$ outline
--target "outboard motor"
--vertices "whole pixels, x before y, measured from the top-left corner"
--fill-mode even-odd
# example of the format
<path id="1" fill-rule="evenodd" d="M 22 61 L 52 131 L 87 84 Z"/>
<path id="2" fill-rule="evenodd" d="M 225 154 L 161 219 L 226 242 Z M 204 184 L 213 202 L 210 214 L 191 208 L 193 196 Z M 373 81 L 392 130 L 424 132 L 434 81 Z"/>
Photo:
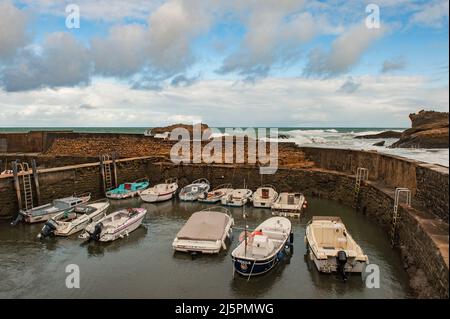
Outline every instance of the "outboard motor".
<path id="1" fill-rule="evenodd" d="M 20 211 L 17 216 L 13 222 L 11 222 L 11 225 L 15 226 L 16 225 L 23 220 L 23 216 L 24 217 L 22 213 Z"/>
<path id="2" fill-rule="evenodd" d="M 343 280 L 346 281 L 347 279 L 348 278 L 346 273 L 345 272 L 345 265 L 347 262 L 347 256 L 345 251 L 338 251 L 336 259 L 337 259 L 337 269 L 338 273 L 342 275 Z"/>
<path id="3" fill-rule="evenodd" d="M 45 223 L 43 228 L 38 236 L 40 238 L 44 238 L 55 235 L 54 234 L 55 229 L 56 231 L 56 226 L 55 226 L 53 221 L 51 220 L 50 220 Z"/>
<path id="4" fill-rule="evenodd" d="M 93 233 L 90 233 L 90 240 L 94 240 L 97 241 L 101 238 L 100 237 L 102 231 L 103 225 L 102 223 L 99 223 L 95 225 Z"/>

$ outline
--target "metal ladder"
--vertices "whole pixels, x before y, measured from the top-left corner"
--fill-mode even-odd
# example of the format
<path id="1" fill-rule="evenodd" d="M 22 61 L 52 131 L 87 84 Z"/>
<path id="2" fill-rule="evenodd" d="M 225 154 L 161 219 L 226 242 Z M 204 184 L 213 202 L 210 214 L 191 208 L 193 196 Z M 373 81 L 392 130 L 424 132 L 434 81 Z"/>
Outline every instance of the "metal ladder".
<path id="1" fill-rule="evenodd" d="M 393 213 L 392 218 L 390 235 L 391 237 L 391 246 L 394 247 L 395 245 L 396 234 L 397 226 L 398 221 L 400 217 L 398 212 L 398 208 L 400 204 L 400 197 L 402 193 L 406 195 L 405 198 L 405 203 L 407 207 L 411 207 L 411 191 L 407 188 L 396 188 L 395 192 L 394 203 Z"/>
<path id="2" fill-rule="evenodd" d="M 32 188 L 31 175 L 28 163 L 24 162 L 25 163 L 19 163 L 17 164 L 19 169 L 19 174 L 22 174 L 22 181 L 24 196 L 25 211 L 31 210 L 34 206 L 33 205 L 33 193 Z"/>
<path id="3" fill-rule="evenodd" d="M 105 176 L 105 186 L 107 190 L 111 189 L 113 185 L 112 181 L 111 166 L 111 159 L 109 155 L 103 155 L 102 157 L 104 170 Z"/>
<path id="4" fill-rule="evenodd" d="M 357 169 L 355 182 L 354 193 L 353 207 L 356 208 L 358 200 L 361 187 L 361 183 L 369 179 L 369 171 L 367 168 L 359 167 Z"/>

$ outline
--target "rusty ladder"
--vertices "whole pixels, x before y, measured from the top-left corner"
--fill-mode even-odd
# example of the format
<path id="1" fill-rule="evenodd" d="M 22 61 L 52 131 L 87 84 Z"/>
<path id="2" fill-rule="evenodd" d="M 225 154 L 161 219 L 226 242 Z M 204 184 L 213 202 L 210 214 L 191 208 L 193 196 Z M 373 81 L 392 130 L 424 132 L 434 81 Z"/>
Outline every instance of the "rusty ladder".
<path id="1" fill-rule="evenodd" d="M 411 207 L 411 191 L 407 188 L 396 188 L 395 192 L 394 203 L 392 219 L 391 224 L 391 229 L 390 233 L 391 239 L 391 246 L 393 247 L 395 246 L 395 242 L 397 226 L 398 221 L 400 217 L 398 212 L 398 208 L 400 204 L 400 199 L 401 194 L 405 194 L 405 203 L 407 207 Z"/>
<path id="2" fill-rule="evenodd" d="M 24 197 L 25 211 L 31 210 L 34 206 L 33 205 L 33 194 L 31 178 L 32 173 L 30 171 L 29 164 L 25 162 L 23 163 L 17 163 L 18 171 L 18 175 L 22 175 L 22 181 Z"/>

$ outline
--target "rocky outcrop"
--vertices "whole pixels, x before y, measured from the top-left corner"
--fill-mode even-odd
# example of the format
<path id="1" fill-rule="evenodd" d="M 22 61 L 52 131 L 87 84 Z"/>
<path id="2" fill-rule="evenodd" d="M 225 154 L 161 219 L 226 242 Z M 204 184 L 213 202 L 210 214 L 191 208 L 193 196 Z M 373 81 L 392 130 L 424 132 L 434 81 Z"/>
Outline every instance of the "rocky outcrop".
<path id="1" fill-rule="evenodd" d="M 373 146 L 384 146 L 385 145 L 385 141 L 379 141 L 381 142 L 374 143 Z"/>
<path id="2" fill-rule="evenodd" d="M 412 127 L 404 131 L 398 141 L 394 143 L 391 147 L 396 148 L 449 148 L 449 112 L 444 112 L 426 111 L 422 110 L 419 112 L 408 115 L 412 123 Z"/>
<path id="3" fill-rule="evenodd" d="M 384 138 L 382 139 L 391 138 L 400 138 L 402 134 L 402 132 L 395 131 L 389 130 L 391 131 L 386 131 L 376 134 L 372 134 L 357 136 L 354 138 L 359 139 L 379 139 Z"/>
<path id="4" fill-rule="evenodd" d="M 168 125 L 170 126 L 152 128 L 151 131 L 151 135 L 169 133 L 173 130 L 179 128 L 183 128 L 189 131 L 191 137 L 193 134 L 193 130 L 197 125 L 201 125 L 201 130 L 202 132 L 210 127 L 206 124 L 197 124 L 193 125 L 187 124 L 172 124 L 174 125 Z"/>

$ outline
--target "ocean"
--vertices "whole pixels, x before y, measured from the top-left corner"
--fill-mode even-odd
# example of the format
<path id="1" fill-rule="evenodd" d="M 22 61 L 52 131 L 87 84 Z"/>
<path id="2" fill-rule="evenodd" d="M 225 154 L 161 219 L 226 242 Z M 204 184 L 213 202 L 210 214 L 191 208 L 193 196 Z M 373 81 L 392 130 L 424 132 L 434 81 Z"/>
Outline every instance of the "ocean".
<path id="1" fill-rule="evenodd" d="M 449 149 L 393 149 L 388 147 L 397 140 L 395 139 L 355 139 L 358 135 L 376 134 L 387 130 L 402 131 L 406 128 L 378 128 L 368 127 L 364 128 L 334 127 L 310 127 L 306 128 L 292 127 L 278 127 L 279 134 L 286 135 L 278 142 L 293 142 L 300 146 L 326 147 L 333 148 L 341 148 L 363 150 L 373 150 L 384 153 L 401 156 L 429 163 L 439 164 L 448 167 L 449 165 Z M 27 132 L 33 130 L 71 130 L 75 132 L 108 133 L 143 134 L 147 128 L 143 127 L 53 127 L 36 127 L 30 128 L 22 127 L 0 128 L 0 133 L 11 132 Z M 375 146 L 372 144 L 385 140 L 385 146 Z M 224 134 L 226 128 L 217 128 Z"/>

